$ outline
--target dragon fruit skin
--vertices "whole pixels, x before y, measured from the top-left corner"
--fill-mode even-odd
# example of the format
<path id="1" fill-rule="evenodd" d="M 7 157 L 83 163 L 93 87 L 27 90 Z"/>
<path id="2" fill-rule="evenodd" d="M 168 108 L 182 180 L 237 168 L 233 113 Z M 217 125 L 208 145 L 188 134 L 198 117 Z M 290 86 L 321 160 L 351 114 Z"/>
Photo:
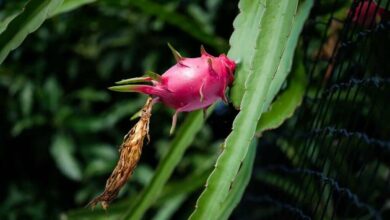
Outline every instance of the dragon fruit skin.
<path id="1" fill-rule="evenodd" d="M 180 112 L 187 112 L 208 107 L 220 98 L 226 101 L 225 92 L 227 86 L 231 84 L 233 80 L 233 74 L 235 66 L 235 62 L 230 61 L 224 54 L 216 58 L 206 54 L 204 54 L 199 58 L 185 58 L 165 72 L 161 78 L 161 82 L 157 82 L 154 86 L 140 86 L 134 90 L 137 91 L 158 97 L 158 100 Z M 209 66 L 208 62 L 212 63 Z"/>
<path id="2" fill-rule="evenodd" d="M 385 9 L 384 9 L 380 7 L 373 1 L 364 0 L 364 1 L 359 2 L 359 3 L 353 12 L 353 16 L 352 21 L 364 27 L 369 27 L 373 20 L 376 23 L 385 12 Z"/>
<path id="3" fill-rule="evenodd" d="M 212 56 L 205 51 L 203 47 L 201 49 L 201 56 L 196 58 L 184 58 L 175 50 L 169 45 L 176 59 L 177 63 L 166 71 L 163 75 L 156 77 L 143 77 L 124 80 L 120 81 L 119 84 L 123 82 L 149 82 L 153 85 L 141 85 L 137 84 L 123 85 L 110 87 L 111 90 L 123 92 L 137 92 L 150 95 L 155 98 L 155 102 L 161 102 L 170 107 L 176 110 L 173 120 L 173 130 L 176 123 L 177 112 L 188 112 L 200 109 L 206 109 L 220 98 L 226 102 L 225 92 L 227 87 L 232 84 L 234 78 L 233 74 L 235 70 L 236 63 L 223 54 L 217 57 Z"/>

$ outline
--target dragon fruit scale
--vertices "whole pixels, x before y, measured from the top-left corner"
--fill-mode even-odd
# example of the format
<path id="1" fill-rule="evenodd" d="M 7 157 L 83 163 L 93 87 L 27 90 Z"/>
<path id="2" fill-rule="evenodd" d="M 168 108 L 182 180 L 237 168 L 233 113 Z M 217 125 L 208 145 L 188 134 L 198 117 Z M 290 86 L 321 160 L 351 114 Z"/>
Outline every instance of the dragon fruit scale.
<path id="1" fill-rule="evenodd" d="M 234 78 L 233 74 L 235 70 L 236 64 L 233 60 L 229 59 L 225 54 L 215 57 L 207 53 L 202 45 L 201 50 L 201 56 L 196 58 L 187 58 L 183 57 L 169 44 L 168 44 L 177 62 L 175 65 L 170 68 L 161 76 L 152 72 L 147 72 L 146 76 L 127 79 L 117 82 L 119 85 L 108 88 L 111 90 L 122 92 L 137 92 L 150 95 L 154 98 L 154 102 L 161 102 L 170 107 L 176 110 L 172 122 L 171 133 L 174 131 L 178 113 L 181 112 L 188 112 L 200 109 L 206 109 L 220 98 L 226 103 L 225 89 L 232 84 Z M 146 83 L 144 84 L 135 84 L 137 83 Z"/>

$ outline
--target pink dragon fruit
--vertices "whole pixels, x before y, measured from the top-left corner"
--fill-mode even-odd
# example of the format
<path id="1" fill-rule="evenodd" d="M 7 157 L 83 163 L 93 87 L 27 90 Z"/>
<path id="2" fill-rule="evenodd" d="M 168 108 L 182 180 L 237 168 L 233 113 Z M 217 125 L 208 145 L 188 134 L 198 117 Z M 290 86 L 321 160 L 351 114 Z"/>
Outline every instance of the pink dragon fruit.
<path id="1" fill-rule="evenodd" d="M 364 27 L 369 27 L 372 22 L 378 23 L 380 21 L 381 17 L 385 12 L 385 10 L 377 5 L 375 1 L 371 1 L 366 0 L 359 2 L 357 6 L 354 10 L 354 11 L 349 12 L 354 14 L 353 15 L 352 21 Z"/>
<path id="2" fill-rule="evenodd" d="M 161 102 L 170 107 L 176 110 L 172 121 L 171 134 L 175 128 L 178 112 L 188 112 L 200 109 L 206 109 L 220 98 L 225 102 L 227 102 L 225 91 L 228 86 L 232 84 L 234 78 L 233 74 L 235 70 L 236 63 L 232 60 L 228 58 L 225 54 L 215 57 L 207 53 L 203 47 L 201 47 L 201 57 L 195 58 L 183 58 L 169 43 L 168 45 L 176 59 L 177 63 L 169 69 L 161 76 L 152 72 L 147 72 L 147 76 L 127 79 L 117 82 L 117 84 L 131 84 L 129 85 L 122 85 L 110 87 L 111 90 L 122 92 L 137 92 L 147 94 L 153 96 L 155 102 Z M 150 83 L 148 84 L 134 84 L 132 83 Z"/>

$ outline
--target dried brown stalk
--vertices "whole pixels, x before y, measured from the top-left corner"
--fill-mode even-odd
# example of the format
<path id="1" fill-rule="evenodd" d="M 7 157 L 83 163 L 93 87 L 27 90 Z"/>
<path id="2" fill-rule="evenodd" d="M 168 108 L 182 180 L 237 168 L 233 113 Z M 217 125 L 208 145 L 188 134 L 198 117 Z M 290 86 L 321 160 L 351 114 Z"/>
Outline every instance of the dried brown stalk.
<path id="1" fill-rule="evenodd" d="M 108 180 L 107 180 L 104 192 L 89 202 L 87 206 L 94 207 L 100 202 L 103 208 L 103 209 L 107 209 L 109 204 L 117 195 L 120 190 L 127 181 L 133 172 L 138 163 L 140 158 L 145 137 L 149 140 L 149 125 L 153 103 L 153 99 L 149 97 L 141 111 L 141 116 L 139 120 L 124 138 L 123 142 L 119 149 L 120 155 L 119 160 L 116 166 Z"/>

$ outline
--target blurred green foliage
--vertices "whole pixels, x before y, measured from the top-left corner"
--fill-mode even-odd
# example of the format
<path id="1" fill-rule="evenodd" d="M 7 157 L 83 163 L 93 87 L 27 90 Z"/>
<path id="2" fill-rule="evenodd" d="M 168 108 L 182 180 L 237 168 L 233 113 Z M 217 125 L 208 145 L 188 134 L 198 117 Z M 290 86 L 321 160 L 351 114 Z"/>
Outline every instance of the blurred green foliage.
<path id="1" fill-rule="evenodd" d="M 116 94 L 109 92 L 106 88 L 119 79 L 142 75 L 147 69 L 161 73 L 175 62 L 166 44 L 170 41 L 183 55 L 198 56 L 200 44 L 204 44 L 211 53 L 226 52 L 227 41 L 232 31 L 232 23 L 237 11 L 236 2 L 223 3 L 219 0 L 195 1 L 116 1 L 82 1 L 85 5 L 72 5 L 78 1 L 65 0 L 66 6 L 59 10 L 38 29 L 27 37 L 20 47 L 11 52 L 0 68 L 0 117 L 0 162 L 3 172 L 0 194 L 0 219 L 54 219 L 67 210 L 82 207 L 104 188 L 105 181 L 115 164 L 118 156 L 117 149 L 123 137 L 134 123 L 128 119 L 142 106 L 146 97 L 133 94 Z M 158 160 L 168 151 L 169 129 L 172 111 L 159 105 L 154 110 L 151 125 L 152 142 L 145 147 L 140 164 L 130 182 L 131 186 L 121 191 L 120 199 L 124 194 L 132 198 L 150 179 Z M 206 126 L 193 143 L 189 155 L 177 166 L 173 180 L 190 175 L 200 175 L 210 168 L 218 148 L 211 143 L 218 145 L 219 139 L 212 138 L 213 132 Z M 0 32 L 21 11 L 27 1 L 0 1 Z"/>

